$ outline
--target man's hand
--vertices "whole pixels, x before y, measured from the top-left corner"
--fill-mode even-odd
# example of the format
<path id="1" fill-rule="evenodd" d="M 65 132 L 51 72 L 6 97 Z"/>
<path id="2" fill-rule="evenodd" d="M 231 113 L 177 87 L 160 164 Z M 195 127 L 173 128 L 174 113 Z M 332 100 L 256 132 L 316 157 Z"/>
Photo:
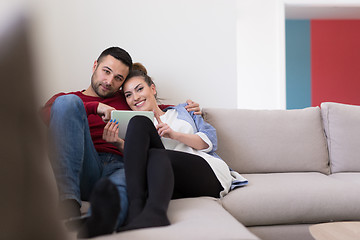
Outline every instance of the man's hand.
<path id="1" fill-rule="evenodd" d="M 192 100 L 188 100 L 185 102 L 189 105 L 185 106 L 185 108 L 188 112 L 193 111 L 194 111 L 194 114 L 197 115 L 201 115 L 202 113 L 200 107 L 198 103 L 192 101 Z"/>
<path id="2" fill-rule="evenodd" d="M 114 144 L 122 153 L 124 146 L 124 140 L 120 138 L 119 139 L 118 133 L 119 131 L 118 126 L 118 122 L 115 121 L 117 120 L 110 120 L 106 125 L 104 128 L 103 135 L 103 140 L 106 140 L 104 141 Z"/>
<path id="3" fill-rule="evenodd" d="M 99 103 L 97 110 L 97 114 L 101 117 L 104 122 L 108 122 L 111 118 L 111 111 L 116 110 L 116 109 L 108 105 L 101 103 Z"/>

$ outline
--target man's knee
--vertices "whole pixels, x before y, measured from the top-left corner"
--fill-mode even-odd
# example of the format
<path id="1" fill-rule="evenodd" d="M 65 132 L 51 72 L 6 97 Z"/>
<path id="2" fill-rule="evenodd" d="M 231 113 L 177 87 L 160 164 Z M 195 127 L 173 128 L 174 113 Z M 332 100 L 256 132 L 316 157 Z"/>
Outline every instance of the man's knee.
<path id="1" fill-rule="evenodd" d="M 51 109 L 52 112 L 58 112 L 62 114 L 71 114 L 78 113 L 84 110 L 85 110 L 84 107 L 83 101 L 78 96 L 71 94 L 67 95 L 65 95 L 57 97 Z"/>

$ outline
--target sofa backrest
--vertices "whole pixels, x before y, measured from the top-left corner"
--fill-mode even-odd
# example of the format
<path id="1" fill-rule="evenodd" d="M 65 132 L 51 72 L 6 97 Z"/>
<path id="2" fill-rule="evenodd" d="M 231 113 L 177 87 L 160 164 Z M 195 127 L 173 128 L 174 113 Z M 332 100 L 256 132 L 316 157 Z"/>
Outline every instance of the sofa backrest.
<path id="1" fill-rule="evenodd" d="M 343 172 L 360 172 L 360 106 L 348 105 L 337 103 L 326 102 L 321 104 L 321 109 L 325 131 L 327 137 L 331 170 L 332 173 Z"/>
<path id="2" fill-rule="evenodd" d="M 312 107 L 298 110 L 256 110 L 234 109 L 224 109 L 208 108 L 203 110 L 205 120 L 217 129 L 218 143 L 218 148 L 217 152 L 221 158 L 229 164 L 229 166 L 240 173 L 262 173 L 285 172 L 314 171 L 329 174 L 329 161 L 327 148 L 327 144 L 322 123 L 320 111 L 319 107 Z"/>

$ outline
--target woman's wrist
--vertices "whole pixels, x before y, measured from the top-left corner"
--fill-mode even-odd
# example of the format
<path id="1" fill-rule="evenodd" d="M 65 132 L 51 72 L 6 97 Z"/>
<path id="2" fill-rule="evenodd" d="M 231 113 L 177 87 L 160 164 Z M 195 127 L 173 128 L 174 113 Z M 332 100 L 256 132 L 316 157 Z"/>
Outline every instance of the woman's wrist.
<path id="1" fill-rule="evenodd" d="M 123 152 L 124 148 L 124 140 L 123 140 L 119 138 L 120 139 L 116 142 L 115 146 L 116 144 L 116 146 L 119 150 L 119 151 Z"/>
<path id="2" fill-rule="evenodd" d="M 181 142 L 181 133 L 174 131 L 173 132 L 170 136 L 171 139 L 176 140 Z"/>

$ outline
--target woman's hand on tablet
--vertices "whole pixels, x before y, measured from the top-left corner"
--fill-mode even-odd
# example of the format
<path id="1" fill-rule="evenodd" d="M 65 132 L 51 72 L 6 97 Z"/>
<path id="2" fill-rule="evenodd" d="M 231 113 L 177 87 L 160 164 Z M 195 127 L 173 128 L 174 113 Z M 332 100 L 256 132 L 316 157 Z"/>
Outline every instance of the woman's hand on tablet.
<path id="1" fill-rule="evenodd" d="M 106 125 L 104 128 L 103 135 L 103 140 L 105 140 L 105 141 L 113 144 L 122 152 L 124 148 L 124 140 L 120 138 L 119 139 L 118 133 L 119 135 L 118 122 L 115 121 L 117 120 L 110 120 Z"/>

